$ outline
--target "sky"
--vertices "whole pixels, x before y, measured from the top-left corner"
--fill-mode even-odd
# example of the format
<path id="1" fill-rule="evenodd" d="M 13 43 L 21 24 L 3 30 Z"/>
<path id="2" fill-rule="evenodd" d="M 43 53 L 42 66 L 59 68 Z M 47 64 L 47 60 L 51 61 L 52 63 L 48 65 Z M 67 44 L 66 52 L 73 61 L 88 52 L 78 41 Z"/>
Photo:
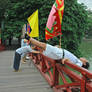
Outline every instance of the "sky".
<path id="1" fill-rule="evenodd" d="M 92 0 L 78 0 L 79 3 L 84 3 L 84 5 L 85 5 L 89 8 L 87 9 L 91 9 L 92 11 Z"/>

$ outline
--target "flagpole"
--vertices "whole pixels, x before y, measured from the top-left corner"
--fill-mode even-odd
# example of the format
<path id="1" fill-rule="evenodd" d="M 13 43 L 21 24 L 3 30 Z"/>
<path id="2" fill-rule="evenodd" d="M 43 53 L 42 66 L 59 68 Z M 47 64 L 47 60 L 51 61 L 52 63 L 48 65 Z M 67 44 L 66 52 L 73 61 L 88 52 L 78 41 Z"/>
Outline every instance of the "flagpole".
<path id="1" fill-rule="evenodd" d="M 59 43 L 61 49 L 61 36 L 60 34 L 60 38 Z"/>

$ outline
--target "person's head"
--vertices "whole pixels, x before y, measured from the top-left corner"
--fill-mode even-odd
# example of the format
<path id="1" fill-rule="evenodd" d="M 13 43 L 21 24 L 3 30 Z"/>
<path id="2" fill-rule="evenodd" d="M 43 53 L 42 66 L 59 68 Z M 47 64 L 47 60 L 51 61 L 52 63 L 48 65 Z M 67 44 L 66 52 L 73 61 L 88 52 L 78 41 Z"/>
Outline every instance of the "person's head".
<path id="1" fill-rule="evenodd" d="M 90 65 L 89 64 L 88 60 L 84 58 L 80 58 L 81 62 L 83 63 L 82 67 L 88 69 Z"/>

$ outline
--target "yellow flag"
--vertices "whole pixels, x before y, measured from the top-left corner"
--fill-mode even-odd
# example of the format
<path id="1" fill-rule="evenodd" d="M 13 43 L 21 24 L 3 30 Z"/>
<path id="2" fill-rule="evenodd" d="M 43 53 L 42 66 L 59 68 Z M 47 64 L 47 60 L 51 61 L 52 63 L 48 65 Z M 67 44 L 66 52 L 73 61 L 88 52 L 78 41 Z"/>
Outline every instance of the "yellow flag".
<path id="1" fill-rule="evenodd" d="M 31 29 L 31 31 L 29 35 L 31 37 L 39 37 L 39 29 L 38 25 L 39 27 L 38 22 L 38 10 L 37 10 L 29 17 L 27 18 L 29 19 L 27 19 L 30 25 Z"/>

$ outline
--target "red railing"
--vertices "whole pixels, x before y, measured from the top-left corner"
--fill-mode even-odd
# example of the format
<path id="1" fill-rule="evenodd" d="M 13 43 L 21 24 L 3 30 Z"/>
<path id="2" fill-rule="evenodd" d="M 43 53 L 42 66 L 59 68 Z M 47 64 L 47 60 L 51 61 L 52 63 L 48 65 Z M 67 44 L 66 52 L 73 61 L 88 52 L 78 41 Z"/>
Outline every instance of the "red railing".
<path id="1" fill-rule="evenodd" d="M 0 51 L 1 51 L 5 50 L 5 46 L 0 44 Z"/>
<path id="2" fill-rule="evenodd" d="M 65 64 L 63 65 L 59 62 L 61 61 L 57 61 L 47 57 L 42 54 L 36 54 L 30 53 L 30 56 L 32 59 L 37 68 L 39 69 L 42 74 L 46 79 L 50 85 L 54 90 L 56 92 L 65 92 L 63 91 L 70 92 L 92 92 L 92 81 L 91 83 L 92 77 L 92 73 L 85 69 L 77 66 L 78 65 L 75 65 L 69 62 L 65 62 Z M 77 71 L 77 72 L 72 71 L 75 70 Z M 77 73 L 78 71 L 79 73 Z M 71 69 L 72 67 L 72 70 Z"/>

